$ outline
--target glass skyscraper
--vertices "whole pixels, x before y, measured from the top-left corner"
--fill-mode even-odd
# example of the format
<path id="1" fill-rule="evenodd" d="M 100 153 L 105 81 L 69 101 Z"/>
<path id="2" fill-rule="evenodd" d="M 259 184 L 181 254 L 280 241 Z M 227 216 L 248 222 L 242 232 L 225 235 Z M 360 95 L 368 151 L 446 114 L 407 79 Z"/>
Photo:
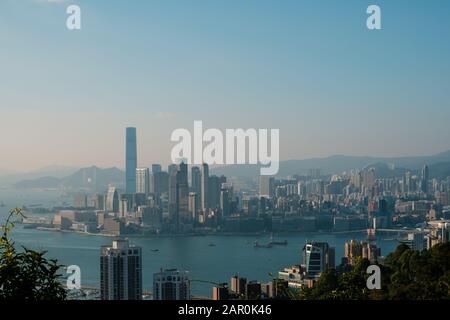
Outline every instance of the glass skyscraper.
<path id="1" fill-rule="evenodd" d="M 126 130 L 126 175 L 125 188 L 127 194 L 132 194 L 136 193 L 136 179 L 137 157 L 137 153 L 136 132 L 136 128 L 132 127 L 128 127 Z"/>
<path id="2" fill-rule="evenodd" d="M 318 277 L 321 273 L 330 268 L 335 268 L 335 248 L 331 247 L 325 242 L 312 242 L 306 244 L 303 249 L 303 262 L 306 266 L 306 270 L 309 277 Z"/>

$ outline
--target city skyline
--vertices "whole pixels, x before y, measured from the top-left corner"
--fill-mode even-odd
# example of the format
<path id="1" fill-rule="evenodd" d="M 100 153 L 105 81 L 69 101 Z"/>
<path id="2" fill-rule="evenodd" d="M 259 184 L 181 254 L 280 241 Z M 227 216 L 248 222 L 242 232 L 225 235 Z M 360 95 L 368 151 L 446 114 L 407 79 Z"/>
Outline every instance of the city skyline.
<path id="1" fill-rule="evenodd" d="M 382 10 L 383 26 L 380 31 L 368 31 L 365 25 L 367 3 L 362 1 L 330 2 L 323 3 L 290 1 L 275 5 L 273 1 L 252 1 L 241 4 L 237 12 L 233 3 L 198 1 L 188 4 L 179 1 L 130 4 L 122 2 L 104 4 L 85 1 L 70 1 L 82 7 L 83 30 L 72 32 L 65 28 L 67 1 L 7 1 L 0 3 L 0 35 L 7 49 L 0 52 L 2 67 L 0 92 L 2 119 L 0 128 L 2 159 L 0 170 L 27 171 L 51 165 L 117 167 L 124 168 L 122 129 L 128 126 L 138 127 L 139 166 L 148 166 L 152 163 L 170 164 L 170 133 L 176 128 L 191 128 L 194 120 L 203 120 L 207 128 L 280 128 L 280 160 L 322 157 L 336 154 L 386 156 L 429 155 L 450 149 L 448 141 L 450 130 L 446 122 L 450 115 L 449 101 L 450 45 L 444 39 L 450 35 L 450 3 L 443 1 L 427 2 L 418 0 L 413 7 L 406 1 L 376 1 Z"/>
<path id="2" fill-rule="evenodd" d="M 210 175 L 208 164 L 204 163 L 199 167 L 192 167 L 190 182 L 188 178 L 188 166 L 183 160 L 169 166 L 167 173 L 157 164 L 152 164 L 152 175 L 149 168 L 137 167 L 137 128 L 127 127 L 124 131 L 126 168 L 124 189 L 116 188 L 108 182 L 108 189 L 98 188 L 96 168 L 92 174 L 83 173 L 84 187 L 64 188 L 61 184 L 56 188 L 73 197 L 72 202 L 62 202 L 62 207 L 44 208 L 21 206 L 23 211 L 55 213 L 53 217 L 23 217 L 24 229 L 35 228 L 37 232 L 53 231 L 104 237 L 111 236 L 121 240 L 113 240 L 112 245 L 101 245 L 99 291 L 101 300 L 139 300 L 152 296 L 153 300 L 191 300 L 191 281 L 213 284 L 213 300 L 289 298 L 290 294 L 307 297 L 314 292 L 317 281 L 322 281 L 328 271 L 342 277 L 368 262 L 367 272 L 378 272 L 367 279 L 367 288 L 381 290 L 380 266 L 391 259 L 392 254 L 381 256 L 382 241 L 377 235 L 393 232 L 399 235 L 389 241 L 401 243 L 396 250 L 429 251 L 445 250 L 450 238 L 449 226 L 450 204 L 450 176 L 444 172 L 431 180 L 432 169 L 424 164 L 417 176 L 408 171 L 391 176 L 376 176 L 376 170 L 372 167 L 325 177 L 317 167 L 304 176 L 295 175 L 286 179 L 276 179 L 272 176 L 259 176 L 259 192 L 252 185 L 228 183 L 226 176 Z M 176 234 L 182 236 L 257 235 L 258 239 L 253 242 L 254 251 L 288 246 L 292 239 L 275 240 L 274 234 L 286 236 L 291 232 L 306 233 L 317 232 L 324 238 L 328 234 L 356 232 L 367 235 L 365 241 L 357 242 L 353 239 L 345 243 L 341 262 L 336 266 L 336 248 L 325 241 L 307 241 L 303 247 L 302 262 L 278 271 L 278 278 L 265 282 L 232 276 L 230 291 L 227 283 L 189 277 L 189 269 L 160 268 L 161 273 L 153 273 L 153 292 L 144 291 L 142 246 L 128 245 L 128 237 L 140 236 L 152 238 Z M 263 234 L 270 236 L 268 244 L 260 241 Z M 145 254 L 161 252 L 158 247 Z M 217 247 L 213 241 L 203 246 Z M 339 288 L 342 295 L 346 297 L 346 289 Z M 84 295 L 88 299 L 95 298 L 95 294 Z M 446 294 L 433 287 L 437 294 Z M 359 284 L 366 280 L 361 274 Z M 366 290 L 363 285 L 360 289 L 363 294 Z M 372 294 L 365 292 L 366 297 L 370 298 Z M 77 293 L 71 292 L 76 300 Z M 247 239 L 246 245 L 252 245 Z"/>
<path id="3" fill-rule="evenodd" d="M 122 147 L 124 160 L 122 161 L 117 161 L 123 163 L 121 166 L 112 164 L 104 166 L 102 166 L 92 163 L 87 162 L 86 164 L 78 165 L 60 164 L 56 163 L 35 167 L 28 169 L 19 169 L 0 167 L 0 175 L 10 175 L 31 173 L 38 174 L 41 172 L 47 173 L 55 170 L 55 172 L 68 170 L 69 173 L 79 169 L 92 167 L 93 166 L 100 168 L 117 168 L 125 172 L 126 171 L 125 158 L 125 149 Z M 379 156 L 375 154 L 369 154 L 365 155 L 359 154 L 351 155 L 353 154 L 329 154 L 324 156 L 289 159 L 281 159 L 280 163 L 288 161 L 297 161 L 321 159 L 327 159 L 338 156 L 348 157 L 382 159 L 388 163 L 390 160 L 395 159 L 423 157 L 431 157 L 445 154 L 450 152 L 450 148 L 448 149 L 429 154 L 414 154 L 391 156 Z M 140 160 L 138 155 L 138 162 L 137 169 L 149 169 L 152 173 L 152 166 L 161 166 L 160 170 L 167 171 L 170 166 L 175 163 L 169 162 L 157 161 L 152 163 L 148 163 L 144 161 Z M 234 166 L 239 166 L 239 164 L 233 164 L 229 165 L 225 164 L 221 165 L 208 165 L 212 168 L 218 168 Z M 189 164 L 190 167 L 201 167 L 203 164 Z M 361 167 L 355 167 L 354 170 L 359 170 L 364 169 Z M 139 155 L 139 141 L 137 144 L 138 153 Z M 338 173 L 340 172 L 331 172 L 327 174 Z M 312 167 L 308 169 L 321 169 Z M 125 139 L 124 141 L 123 140 L 125 146 Z"/>
<path id="4" fill-rule="evenodd" d="M 44 303 L 44 315 L 60 315 L 53 306 L 69 307 L 98 306 L 101 315 L 129 316 L 143 306 L 148 313 L 185 318 L 243 317 L 276 318 L 285 313 L 309 317 L 365 314 L 407 303 L 405 311 L 430 317 L 430 309 L 421 302 L 444 303 L 450 298 L 450 42 L 450 0 L 154 0 L 150 1 L 34 0 L 0 0 L 0 303 Z M 363 314 L 352 307 L 363 306 Z"/>

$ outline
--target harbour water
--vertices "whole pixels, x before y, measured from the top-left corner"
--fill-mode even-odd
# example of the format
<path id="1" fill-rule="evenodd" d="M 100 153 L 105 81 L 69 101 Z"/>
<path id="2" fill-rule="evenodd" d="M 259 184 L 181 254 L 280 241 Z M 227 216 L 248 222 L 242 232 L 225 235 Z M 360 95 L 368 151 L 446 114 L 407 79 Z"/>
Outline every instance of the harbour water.
<path id="1" fill-rule="evenodd" d="M 351 239 L 362 240 L 366 238 L 366 233 L 330 234 L 314 234 L 284 234 L 274 235 L 277 240 L 287 240 L 288 244 L 269 248 L 254 248 L 253 244 L 256 239 L 260 243 L 266 243 L 270 241 L 269 235 L 237 235 L 225 236 L 219 235 L 197 236 L 170 236 L 147 238 L 129 238 L 130 242 L 143 248 L 143 282 L 144 290 L 151 291 L 153 273 L 157 272 L 162 268 L 177 268 L 189 270 L 191 279 L 216 282 L 228 282 L 231 276 L 237 273 L 249 280 L 258 280 L 264 282 L 271 279 L 269 273 L 276 275 L 279 269 L 301 263 L 301 252 L 306 241 L 325 241 L 336 248 L 336 264 L 344 254 L 344 243 Z M 111 244 L 112 237 L 91 236 L 73 233 L 66 233 L 25 229 L 20 225 L 12 232 L 16 244 L 31 248 L 48 251 L 48 257 L 59 259 L 59 263 L 65 265 L 78 265 L 81 269 L 81 277 L 82 285 L 99 287 L 99 260 L 100 246 Z M 23 194 L 17 197 L 17 192 L 0 190 L 0 200 L 5 201 L 6 207 L 0 208 L 0 219 L 3 224 L 9 208 L 15 206 L 30 205 L 37 203 L 50 206 L 58 205 L 57 194 L 49 192 Z M 192 281 L 192 294 L 199 296 L 211 296 L 211 289 L 213 285 Z M 381 248 L 383 256 L 394 250 L 398 243 L 396 240 L 384 240 L 380 237 L 376 242 Z"/>

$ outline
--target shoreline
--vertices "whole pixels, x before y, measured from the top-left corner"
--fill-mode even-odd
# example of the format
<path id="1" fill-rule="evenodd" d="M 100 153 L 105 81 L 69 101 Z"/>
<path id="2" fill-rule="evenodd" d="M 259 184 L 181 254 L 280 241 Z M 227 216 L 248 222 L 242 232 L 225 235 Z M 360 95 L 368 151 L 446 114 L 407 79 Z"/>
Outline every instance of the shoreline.
<path id="1" fill-rule="evenodd" d="M 253 237 L 271 236 L 272 232 L 257 232 L 253 233 L 241 232 L 215 232 L 195 233 L 151 234 L 146 235 L 136 234 L 129 234 L 117 235 L 105 233 L 93 233 L 71 230 L 61 230 L 49 227 L 37 227 L 35 228 L 31 228 L 39 231 L 50 232 L 56 232 L 72 234 L 77 234 L 85 236 L 89 236 L 111 238 L 117 237 L 132 238 L 150 238 L 171 238 L 194 237 L 204 237 L 213 236 L 232 237 L 234 236 Z M 301 235 L 334 235 L 357 234 L 366 234 L 366 230 L 350 230 L 348 231 L 326 231 L 313 232 L 291 231 L 276 232 L 277 237 Z M 387 233 L 381 230 L 380 234 L 385 234 Z"/>

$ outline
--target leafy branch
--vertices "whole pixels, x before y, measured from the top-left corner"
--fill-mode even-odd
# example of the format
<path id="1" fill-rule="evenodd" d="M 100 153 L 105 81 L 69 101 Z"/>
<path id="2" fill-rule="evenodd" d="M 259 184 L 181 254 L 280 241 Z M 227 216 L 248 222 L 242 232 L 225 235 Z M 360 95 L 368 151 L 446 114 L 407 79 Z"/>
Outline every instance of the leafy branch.
<path id="1" fill-rule="evenodd" d="M 57 260 L 45 258 L 46 251 L 37 251 L 22 247 L 22 251 L 17 251 L 14 242 L 10 237 L 11 230 L 15 227 L 15 223 L 11 220 L 15 217 L 20 217 L 25 218 L 20 208 L 11 209 L 5 223 L 1 227 L 0 250 L 0 300 L 26 300 L 30 301 L 49 300 L 62 300 L 66 298 L 66 292 L 59 280 L 61 276 L 58 272 L 62 266 L 57 263 Z"/>

